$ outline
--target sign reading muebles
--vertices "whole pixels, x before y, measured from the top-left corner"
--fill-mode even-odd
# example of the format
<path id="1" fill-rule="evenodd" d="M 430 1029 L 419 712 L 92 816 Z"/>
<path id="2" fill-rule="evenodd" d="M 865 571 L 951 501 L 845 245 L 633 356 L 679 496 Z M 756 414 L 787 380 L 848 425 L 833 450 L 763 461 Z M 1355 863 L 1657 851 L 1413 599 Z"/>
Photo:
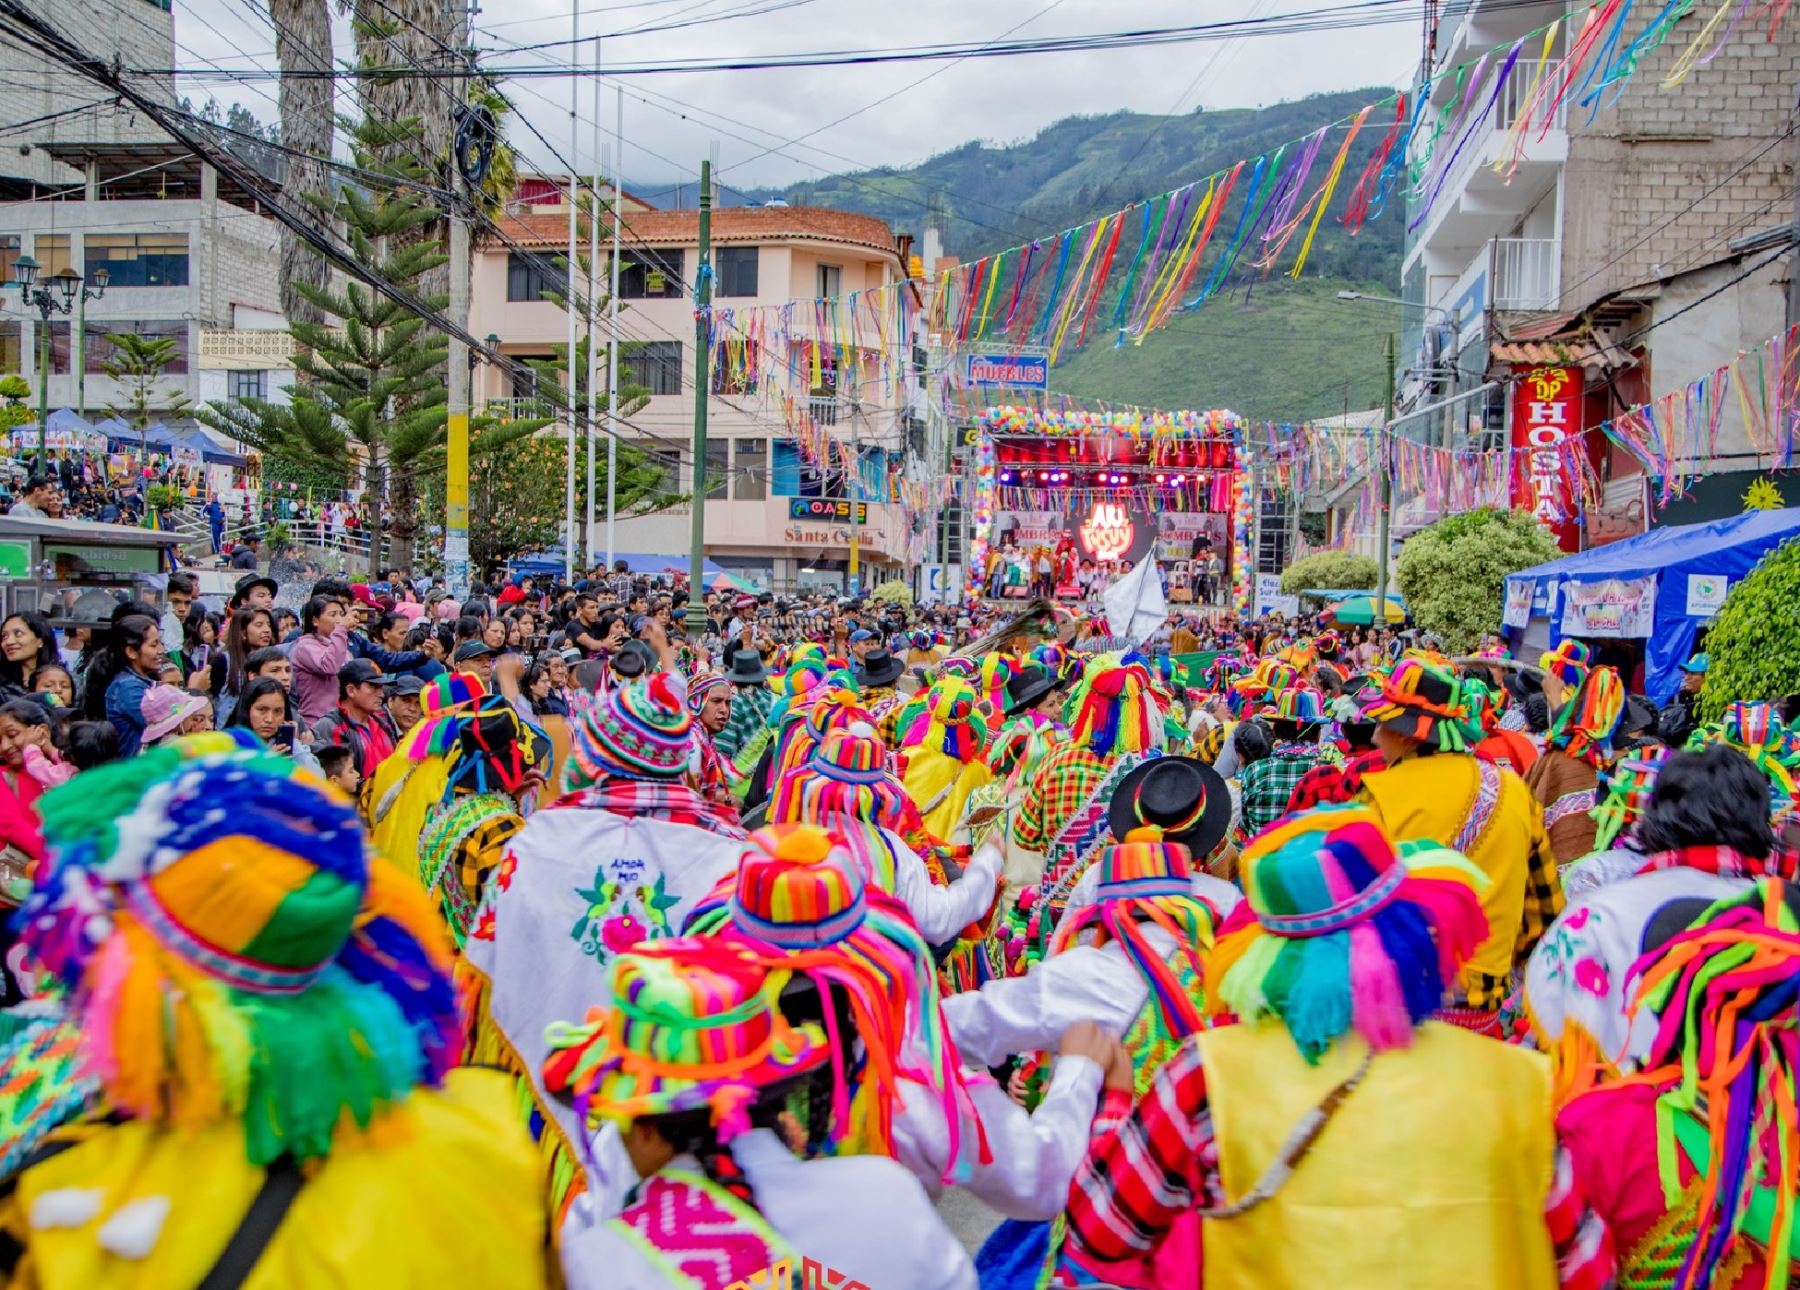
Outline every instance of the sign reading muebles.
<path id="1" fill-rule="evenodd" d="M 1048 356 L 1028 356 L 997 354 L 980 354 L 967 356 L 966 384 L 975 388 L 1014 388 L 1047 389 L 1049 362 Z"/>

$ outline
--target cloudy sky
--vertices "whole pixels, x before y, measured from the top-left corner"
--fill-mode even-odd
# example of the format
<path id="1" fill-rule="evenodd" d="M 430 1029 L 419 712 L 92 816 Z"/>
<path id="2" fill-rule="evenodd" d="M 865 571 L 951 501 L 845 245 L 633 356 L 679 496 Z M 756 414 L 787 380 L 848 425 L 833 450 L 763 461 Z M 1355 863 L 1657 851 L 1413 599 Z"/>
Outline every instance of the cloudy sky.
<path id="1" fill-rule="evenodd" d="M 1136 49 L 868 66 L 625 77 L 626 176 L 639 187 L 688 179 L 716 140 L 726 183 L 776 184 L 843 170 L 913 162 L 973 139 L 1016 141 L 1067 115 L 1125 109 L 1153 113 L 1264 105 L 1316 92 L 1404 81 L 1417 60 L 1418 27 L 1405 22 L 1354 30 L 1282 35 Z M 1080 34 L 1264 17 L 1322 7 L 1317 0 L 1044 0 L 701 0 L 579 0 L 582 36 L 602 33 L 604 59 L 621 63 Z M 273 66 L 273 37 L 258 0 L 185 0 L 177 6 L 178 65 L 187 68 Z M 511 47 L 570 38 L 569 0 L 485 0 L 475 28 L 484 66 L 569 65 L 569 48 L 509 53 Z M 515 79 L 506 91 L 566 157 L 570 146 L 569 78 Z M 273 85 L 194 80 L 183 88 L 196 98 L 237 99 L 265 120 L 274 118 Z M 579 165 L 593 167 L 591 86 L 579 90 Z M 546 151 L 516 128 L 512 134 L 529 161 L 556 168 Z M 614 97 L 609 85 L 602 97 L 604 125 L 612 128 Z M 679 30 L 629 34 L 631 28 L 695 22 Z M 784 3 L 779 11 L 732 18 L 731 12 Z M 348 32 L 339 28 L 340 55 L 348 50 Z M 583 44 L 578 61 L 591 61 L 591 44 Z"/>

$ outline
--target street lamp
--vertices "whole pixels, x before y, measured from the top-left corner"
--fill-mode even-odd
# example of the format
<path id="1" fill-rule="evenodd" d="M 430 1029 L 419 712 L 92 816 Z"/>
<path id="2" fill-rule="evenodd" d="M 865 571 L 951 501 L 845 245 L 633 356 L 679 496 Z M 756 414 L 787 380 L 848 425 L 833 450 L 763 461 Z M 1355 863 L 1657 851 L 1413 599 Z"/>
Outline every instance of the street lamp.
<path id="1" fill-rule="evenodd" d="M 39 312 L 39 365 L 38 470 L 43 469 L 47 453 L 47 438 L 49 347 L 49 320 L 54 313 L 70 314 L 79 302 L 101 299 L 109 282 L 109 272 L 103 266 L 94 272 L 92 289 L 87 286 L 82 275 L 68 267 L 48 277 L 42 285 L 36 285 L 40 265 L 30 255 L 18 257 L 14 265 L 15 280 L 20 289 L 22 306 Z"/>
<path id="2" fill-rule="evenodd" d="M 1390 304 L 1406 308 L 1418 308 L 1444 315 L 1454 324 L 1460 322 L 1460 307 L 1454 310 L 1419 302 L 1407 301 L 1399 298 L 1347 290 L 1336 292 L 1336 299 L 1343 301 L 1365 301 Z"/>

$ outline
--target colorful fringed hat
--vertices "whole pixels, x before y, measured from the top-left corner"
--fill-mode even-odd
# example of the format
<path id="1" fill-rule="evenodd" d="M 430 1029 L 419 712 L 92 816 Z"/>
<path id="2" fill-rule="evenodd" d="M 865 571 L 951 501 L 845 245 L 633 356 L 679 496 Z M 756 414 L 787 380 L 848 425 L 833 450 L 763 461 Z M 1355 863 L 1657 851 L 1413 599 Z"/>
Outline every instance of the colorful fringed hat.
<path id="1" fill-rule="evenodd" d="M 425 684 L 419 696 L 423 717 L 432 718 L 475 703 L 487 694 L 486 688 L 479 676 L 469 672 L 444 672 Z"/>
<path id="2" fill-rule="evenodd" d="M 1335 630 L 1326 630 L 1315 637 L 1312 643 L 1317 657 L 1324 659 L 1335 659 L 1342 650 L 1342 639 Z"/>
<path id="3" fill-rule="evenodd" d="M 1637 757 L 1624 758 L 1599 771 L 1596 806 L 1589 812 L 1596 822 L 1595 850 L 1606 850 L 1631 829 L 1643 812 L 1669 750 L 1658 746 Z"/>
<path id="4" fill-rule="evenodd" d="M 1737 701 L 1729 705 L 1719 723 L 1699 728 L 1690 739 L 1689 747 L 1696 748 L 1715 742 L 1724 743 L 1742 752 L 1770 782 L 1778 806 L 1792 802 L 1796 792 L 1795 772 L 1800 770 L 1800 744 L 1794 731 L 1784 726 L 1770 703 Z"/>
<path id="5" fill-rule="evenodd" d="M 1624 684 L 1615 668 L 1599 666 L 1588 670 L 1555 713 L 1546 735 L 1546 746 L 1595 765 L 1611 757 L 1614 739 L 1626 713 L 1626 693 Z"/>
<path id="6" fill-rule="evenodd" d="M 1540 655 L 1539 666 L 1548 674 L 1555 677 L 1568 687 L 1578 686 L 1592 664 L 1592 651 L 1587 645 L 1573 638 L 1564 638 L 1555 648 Z"/>
<path id="7" fill-rule="evenodd" d="M 1192 859 L 1188 847 L 1165 841 L 1160 828 L 1142 825 L 1099 853 L 1094 903 L 1071 910 L 1057 927 L 1049 948 L 1052 956 L 1085 937 L 1097 946 L 1115 942 L 1142 975 L 1156 1006 L 1150 1020 L 1160 1040 L 1177 1043 L 1202 1029 L 1204 960 L 1213 943 L 1217 911 L 1192 893 Z M 1151 924 L 1165 931 L 1181 954 L 1177 961 L 1145 933 Z"/>
<path id="8" fill-rule="evenodd" d="M 591 1011 L 584 1025 L 553 1026 L 548 1037 L 552 1049 L 542 1073 L 550 1093 L 571 1098 L 585 1123 L 594 1118 L 624 1121 L 709 1107 L 722 1142 L 748 1129 L 747 1113 L 761 1091 L 826 1064 L 831 1049 L 822 1030 L 787 1023 L 776 1004 L 788 974 L 772 972 L 715 941 L 685 938 L 659 942 L 656 954 L 626 953 L 615 959 L 610 985 L 611 1006 Z"/>
<path id="9" fill-rule="evenodd" d="M 1303 684 L 1298 684 L 1281 690 L 1275 694 L 1272 710 L 1268 714 L 1272 719 L 1303 725 L 1317 725 L 1326 719 L 1322 697 L 1317 689 Z"/>
<path id="10" fill-rule="evenodd" d="M 1206 965 L 1208 1008 L 1249 1022 L 1271 1014 L 1281 1017 L 1308 1062 L 1316 1062 L 1339 1036 L 1353 1026 L 1374 1050 L 1407 1046 L 1416 1026 L 1442 1007 L 1461 967 L 1489 934 L 1477 890 L 1488 880 L 1460 854 L 1432 843 L 1406 843 L 1398 853 L 1375 812 L 1353 805 L 1321 808 L 1286 818 L 1251 841 L 1240 858 L 1240 877 L 1255 921 L 1220 939 Z"/>
<path id="11" fill-rule="evenodd" d="M 1006 685 L 1018 671 L 1018 666 L 1012 658 L 998 651 L 992 651 L 982 659 L 979 671 L 978 692 L 996 713 L 1004 711 L 1006 704 Z"/>
<path id="12" fill-rule="evenodd" d="M 978 676 L 978 664 L 974 659 L 958 655 L 953 655 L 944 659 L 938 666 L 938 677 L 955 677 L 968 680 Z"/>
<path id="13" fill-rule="evenodd" d="M 422 1083 L 434 1083 L 457 1061 L 461 1042 L 448 953 L 435 911 L 415 881 L 372 857 L 353 806 L 284 756 L 242 753 L 228 738 L 199 734 L 90 771 L 39 799 L 49 856 L 21 916 L 21 938 L 33 957 L 65 985 L 89 1066 L 103 1084 L 109 1106 L 122 1115 L 190 1127 L 240 1119 L 249 1161 L 263 1167 L 285 1154 L 303 1160 L 325 1156 L 347 1124 L 364 1127 Z"/>
<path id="14" fill-rule="evenodd" d="M 1074 719 L 1071 726 L 1071 741 L 1085 745 L 1097 756 L 1103 757 L 1161 749 L 1164 741 L 1163 719 L 1151 698 L 1149 673 L 1140 665 L 1109 665 L 1097 661 L 1088 671 L 1076 693 Z"/>
<path id="15" fill-rule="evenodd" d="M 976 705 L 979 697 L 971 682 L 956 676 L 941 676 L 923 696 L 923 713 L 912 720 L 911 728 L 903 731 L 903 744 L 925 751 L 939 751 L 966 764 L 980 754 L 988 729 L 978 716 Z"/>
<path id="16" fill-rule="evenodd" d="M 1361 716 L 1390 728 L 1402 735 L 1431 743 L 1444 752 L 1468 752 L 1468 713 L 1462 702 L 1460 682 L 1453 672 L 1415 657 L 1402 658 L 1382 681 L 1379 699 L 1364 708 Z"/>
<path id="17" fill-rule="evenodd" d="M 722 948 L 766 969 L 782 969 L 811 979 L 820 994 L 824 1022 L 834 1037 L 835 1097 L 829 1125 L 807 1125 L 814 1139 L 828 1137 L 873 1154 L 891 1154 L 893 1116 L 903 1075 L 935 1091 L 943 1101 L 951 1148 L 945 1181 L 967 1181 L 980 1143 L 960 1132 L 968 1107 L 955 1048 L 942 1024 L 937 973 L 932 955 L 904 904 L 868 884 L 836 833 L 806 823 L 771 826 L 750 835 L 736 876 L 721 883 L 689 916 L 688 931 L 709 936 Z M 860 1074 L 848 1070 L 849 1037 L 837 1035 L 833 1000 L 839 992 L 848 1000 L 863 1058 Z M 640 950 L 653 956 L 668 953 L 666 941 Z M 852 1108 L 852 1083 L 862 1085 Z"/>
<path id="18" fill-rule="evenodd" d="M 1641 981 L 1635 1005 L 1653 1015 L 1658 1025 L 1645 1066 L 1673 1085 L 1658 1101 L 1658 1168 L 1665 1196 L 1681 1196 L 1684 1162 L 1701 1180 L 1691 1227 L 1677 1232 L 1670 1256 L 1681 1261 L 1670 1285 L 1703 1287 L 1723 1284 L 1725 1268 L 1758 1251 L 1769 1264 L 1769 1284 L 1781 1284 L 1796 1235 L 1800 1193 L 1794 1161 L 1800 1158 L 1800 1049 L 1795 1040 L 1795 1016 L 1800 1004 L 1800 889 L 1763 877 L 1742 894 L 1712 905 L 1673 938 L 1645 954 L 1631 970 Z"/>
<path id="19" fill-rule="evenodd" d="M 582 788 L 606 778 L 642 780 L 673 780 L 687 769 L 694 752 L 693 721 L 681 679 L 671 673 L 659 672 L 614 686 L 571 729 L 570 764 L 567 777 L 570 789 Z"/>
<path id="20" fill-rule="evenodd" d="M 688 686 L 688 705 L 691 712 L 698 715 L 702 709 L 709 695 L 720 692 L 730 695 L 733 690 L 732 682 L 727 676 L 715 673 L 693 679 Z"/>
<path id="21" fill-rule="evenodd" d="M 916 818 L 916 811 L 902 784 L 887 769 L 886 748 L 871 725 L 859 721 L 842 730 L 830 732 L 803 764 L 779 778 L 768 810 L 771 823 L 806 823 L 836 828 L 849 820 L 882 827 L 903 835 L 911 830 L 910 816 Z"/>

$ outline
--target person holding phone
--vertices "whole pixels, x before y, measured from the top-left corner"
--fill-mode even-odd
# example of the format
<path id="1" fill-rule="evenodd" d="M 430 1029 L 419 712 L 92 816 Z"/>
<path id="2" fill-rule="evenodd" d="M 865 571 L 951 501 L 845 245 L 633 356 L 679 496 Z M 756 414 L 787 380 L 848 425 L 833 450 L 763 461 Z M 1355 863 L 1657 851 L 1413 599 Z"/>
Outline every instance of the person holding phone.
<path id="1" fill-rule="evenodd" d="M 226 724 L 228 728 L 247 728 L 279 755 L 290 757 L 302 768 L 322 776 L 317 760 L 299 736 L 296 715 L 286 689 L 279 679 L 269 676 L 259 676 L 247 682 Z"/>

